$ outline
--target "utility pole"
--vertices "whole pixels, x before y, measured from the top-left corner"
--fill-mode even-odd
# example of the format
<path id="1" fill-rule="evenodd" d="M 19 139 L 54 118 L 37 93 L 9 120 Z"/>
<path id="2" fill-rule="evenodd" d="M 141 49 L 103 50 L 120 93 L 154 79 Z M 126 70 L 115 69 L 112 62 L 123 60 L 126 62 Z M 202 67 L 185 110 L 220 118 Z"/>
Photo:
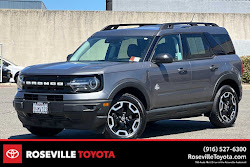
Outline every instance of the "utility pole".
<path id="1" fill-rule="evenodd" d="M 106 0 L 106 10 L 108 11 L 112 11 L 112 0 Z"/>

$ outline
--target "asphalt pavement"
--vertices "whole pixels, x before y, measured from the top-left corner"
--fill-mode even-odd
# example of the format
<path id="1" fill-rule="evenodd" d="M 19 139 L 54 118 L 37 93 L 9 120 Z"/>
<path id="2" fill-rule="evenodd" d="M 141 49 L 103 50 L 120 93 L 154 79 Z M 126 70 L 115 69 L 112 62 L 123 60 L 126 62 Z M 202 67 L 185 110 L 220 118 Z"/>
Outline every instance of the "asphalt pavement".
<path id="1" fill-rule="evenodd" d="M 203 116 L 191 118 L 159 121 L 153 124 L 147 126 L 143 135 L 142 134 L 142 138 L 167 139 L 250 139 L 250 90 L 244 89 L 243 92 L 243 98 L 240 104 L 238 117 L 234 126 L 229 128 L 216 128 L 211 125 L 208 118 Z M 16 85 L 7 85 L 1 86 L 0 84 L 0 139 L 39 139 L 39 137 L 33 135 L 25 128 L 23 128 L 21 123 L 18 118 L 15 110 L 12 105 L 12 102 L 16 92 Z M 95 134 L 94 132 L 85 130 L 65 130 L 56 136 L 52 139 L 102 139 L 103 135 L 99 134 Z"/>

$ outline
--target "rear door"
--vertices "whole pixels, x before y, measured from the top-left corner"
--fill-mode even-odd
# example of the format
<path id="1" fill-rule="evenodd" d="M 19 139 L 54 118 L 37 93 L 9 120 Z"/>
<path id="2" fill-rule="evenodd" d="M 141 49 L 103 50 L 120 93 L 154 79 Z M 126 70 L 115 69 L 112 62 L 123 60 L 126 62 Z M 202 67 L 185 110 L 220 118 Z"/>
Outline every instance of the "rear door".
<path id="1" fill-rule="evenodd" d="M 220 65 L 220 61 L 215 57 L 211 48 L 204 34 L 200 33 L 201 34 L 182 34 L 183 49 L 186 56 L 190 63 L 191 67 L 191 76 L 192 83 L 190 89 L 190 103 L 203 102 L 210 101 L 212 97 L 213 87 L 214 86 L 212 81 L 213 81 L 217 74 Z"/>

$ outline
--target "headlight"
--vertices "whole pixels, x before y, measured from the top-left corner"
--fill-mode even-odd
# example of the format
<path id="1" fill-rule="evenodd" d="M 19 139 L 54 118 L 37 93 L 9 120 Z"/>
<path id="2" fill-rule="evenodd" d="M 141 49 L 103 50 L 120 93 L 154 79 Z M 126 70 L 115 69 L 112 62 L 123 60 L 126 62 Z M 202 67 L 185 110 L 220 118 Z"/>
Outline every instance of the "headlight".
<path id="1" fill-rule="evenodd" d="M 86 77 L 82 78 L 75 78 L 69 83 L 66 84 L 72 88 L 74 92 L 89 92 L 98 91 L 100 88 L 101 84 L 100 79 L 99 79 L 96 77 Z"/>
<path id="2" fill-rule="evenodd" d="M 23 86 L 23 75 L 18 75 L 17 84 L 17 86 L 18 90 L 22 90 Z"/>

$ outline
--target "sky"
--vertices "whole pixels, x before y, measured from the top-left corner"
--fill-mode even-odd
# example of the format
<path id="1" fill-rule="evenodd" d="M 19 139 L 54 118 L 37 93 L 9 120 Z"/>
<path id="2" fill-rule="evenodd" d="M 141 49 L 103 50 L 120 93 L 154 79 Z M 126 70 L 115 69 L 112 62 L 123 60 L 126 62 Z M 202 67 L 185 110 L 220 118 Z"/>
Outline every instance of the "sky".
<path id="1" fill-rule="evenodd" d="M 106 0 L 41 0 L 45 5 L 47 8 L 47 10 L 95 10 L 106 10 Z"/>

